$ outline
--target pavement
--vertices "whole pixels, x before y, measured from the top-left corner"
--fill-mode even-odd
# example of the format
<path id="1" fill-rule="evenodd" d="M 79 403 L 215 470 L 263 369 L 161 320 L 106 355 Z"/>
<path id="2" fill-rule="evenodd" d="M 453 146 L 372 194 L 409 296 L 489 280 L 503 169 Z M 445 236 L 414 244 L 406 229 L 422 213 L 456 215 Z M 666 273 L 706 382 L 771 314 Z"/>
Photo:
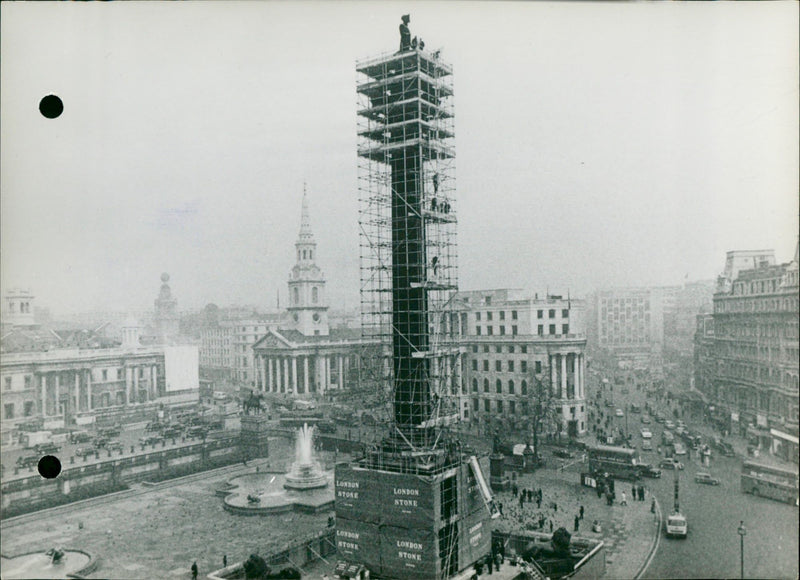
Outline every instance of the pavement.
<path id="1" fill-rule="evenodd" d="M 646 487 L 645 501 L 633 501 L 631 497 L 631 484 L 623 481 L 616 481 L 617 499 L 624 490 L 628 497 L 627 505 L 620 505 L 618 501 L 612 506 L 607 505 L 605 497 L 597 498 L 596 490 L 580 485 L 580 466 L 573 466 L 569 470 L 561 471 L 551 468 L 541 469 L 532 474 L 522 474 L 515 481 L 520 489 L 542 489 L 543 501 L 539 510 L 535 502 L 524 504 L 520 509 L 519 498 L 515 498 L 511 492 L 497 493 L 495 500 L 503 503 L 503 516 L 495 521 L 495 530 L 510 532 L 538 529 L 538 521 L 540 514 L 546 519 L 543 531 L 549 532 L 551 520 L 554 530 L 564 526 L 573 536 L 604 540 L 605 547 L 606 567 L 605 578 L 622 579 L 638 578 L 645 570 L 657 548 L 660 538 L 661 510 L 651 513 L 651 499 L 646 480 L 638 482 Z M 579 523 L 578 531 L 574 531 L 574 517 L 580 513 L 580 506 L 584 506 L 584 518 Z M 595 519 L 600 525 L 601 531 L 595 533 L 592 529 Z"/>

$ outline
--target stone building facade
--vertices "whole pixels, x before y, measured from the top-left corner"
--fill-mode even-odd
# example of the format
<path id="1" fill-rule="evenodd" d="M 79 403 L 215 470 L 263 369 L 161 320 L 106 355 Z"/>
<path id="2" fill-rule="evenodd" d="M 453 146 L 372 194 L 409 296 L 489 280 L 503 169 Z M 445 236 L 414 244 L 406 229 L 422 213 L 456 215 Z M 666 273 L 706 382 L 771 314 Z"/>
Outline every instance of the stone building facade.
<path id="1" fill-rule="evenodd" d="M 695 387 L 708 397 L 717 419 L 745 432 L 749 426 L 751 437 L 762 441 L 763 447 L 770 438 L 770 429 L 797 439 L 798 427 L 798 389 L 799 385 L 798 358 L 798 317 L 800 313 L 798 306 L 798 255 L 789 263 L 775 265 L 773 252 L 758 251 L 758 256 L 738 256 L 739 252 L 728 252 L 725 272 L 719 277 L 711 320 L 701 316 L 695 341 L 696 353 Z"/>
<path id="2" fill-rule="evenodd" d="M 528 297 L 520 290 L 502 289 L 459 293 L 457 299 L 466 309 L 466 332 L 462 339 L 465 353 L 462 390 L 465 400 L 462 405 L 462 419 L 476 419 L 480 423 L 512 423 L 521 428 L 530 417 L 535 391 L 533 384 L 537 380 L 550 386 L 561 423 L 553 428 L 577 437 L 587 431 L 585 376 L 586 372 L 584 302 L 553 295 Z"/>

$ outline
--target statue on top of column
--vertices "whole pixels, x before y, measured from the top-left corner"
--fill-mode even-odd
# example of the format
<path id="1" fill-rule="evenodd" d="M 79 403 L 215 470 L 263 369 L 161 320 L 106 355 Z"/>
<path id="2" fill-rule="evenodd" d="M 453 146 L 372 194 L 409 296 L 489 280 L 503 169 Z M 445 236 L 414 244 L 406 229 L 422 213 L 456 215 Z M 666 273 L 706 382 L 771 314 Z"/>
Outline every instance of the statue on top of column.
<path id="1" fill-rule="evenodd" d="M 407 51 L 411 49 L 411 34 L 408 25 L 410 21 L 410 15 L 406 14 L 401 17 L 401 25 L 399 26 L 400 36 L 400 47 L 399 52 Z"/>

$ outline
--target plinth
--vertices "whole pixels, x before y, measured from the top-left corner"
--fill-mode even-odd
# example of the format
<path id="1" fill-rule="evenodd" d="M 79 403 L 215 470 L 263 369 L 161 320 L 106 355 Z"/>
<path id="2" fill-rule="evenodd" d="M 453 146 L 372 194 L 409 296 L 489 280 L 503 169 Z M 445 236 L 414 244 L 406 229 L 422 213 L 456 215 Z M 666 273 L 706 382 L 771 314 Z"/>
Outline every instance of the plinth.
<path id="1" fill-rule="evenodd" d="M 240 444 L 243 458 L 247 460 L 251 459 L 269 457 L 269 421 L 266 415 L 263 414 L 241 415 Z"/>

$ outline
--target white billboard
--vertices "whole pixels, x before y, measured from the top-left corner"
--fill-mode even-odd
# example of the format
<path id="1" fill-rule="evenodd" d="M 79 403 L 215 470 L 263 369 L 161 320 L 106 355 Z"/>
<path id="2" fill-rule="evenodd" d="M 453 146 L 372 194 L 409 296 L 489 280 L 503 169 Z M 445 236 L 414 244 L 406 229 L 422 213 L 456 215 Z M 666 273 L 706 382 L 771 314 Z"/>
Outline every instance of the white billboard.
<path id="1" fill-rule="evenodd" d="M 199 390 L 199 351 L 197 346 L 169 346 L 164 348 L 165 362 L 165 373 L 166 383 L 165 388 L 167 393 L 171 392 L 193 390 Z"/>

